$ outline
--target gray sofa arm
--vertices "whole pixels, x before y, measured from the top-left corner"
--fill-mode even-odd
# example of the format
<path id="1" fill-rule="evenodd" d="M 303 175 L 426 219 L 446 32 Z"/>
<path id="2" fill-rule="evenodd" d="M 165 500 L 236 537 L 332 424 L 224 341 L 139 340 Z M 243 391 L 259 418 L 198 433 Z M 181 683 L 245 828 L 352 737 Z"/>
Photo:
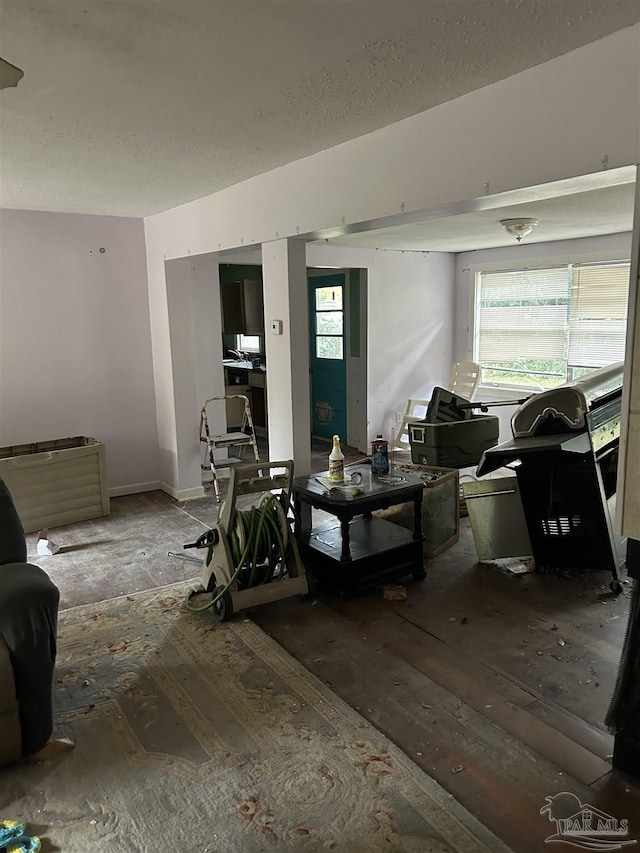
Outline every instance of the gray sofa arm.
<path id="1" fill-rule="evenodd" d="M 1 634 L 0 637 L 0 766 L 14 762 L 21 758 L 21 731 L 18 707 L 15 694 L 15 686 L 12 666 L 9 651 Z"/>

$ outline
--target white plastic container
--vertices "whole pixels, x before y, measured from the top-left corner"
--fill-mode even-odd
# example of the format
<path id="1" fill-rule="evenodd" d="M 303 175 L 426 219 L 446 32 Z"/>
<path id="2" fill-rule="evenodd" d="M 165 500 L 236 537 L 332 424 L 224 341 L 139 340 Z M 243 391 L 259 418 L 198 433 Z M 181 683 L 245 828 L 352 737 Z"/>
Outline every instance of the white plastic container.
<path id="1" fill-rule="evenodd" d="M 73 437 L 42 442 L 0 448 L 0 475 L 9 488 L 26 533 L 99 517 L 111 513 L 106 476 L 105 444 L 93 438 Z"/>

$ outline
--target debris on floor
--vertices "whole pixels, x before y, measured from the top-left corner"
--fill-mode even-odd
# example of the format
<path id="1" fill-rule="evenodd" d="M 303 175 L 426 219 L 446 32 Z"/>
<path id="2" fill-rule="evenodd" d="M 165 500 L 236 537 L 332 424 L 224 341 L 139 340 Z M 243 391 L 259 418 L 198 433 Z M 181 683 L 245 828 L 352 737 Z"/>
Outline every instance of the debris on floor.
<path id="1" fill-rule="evenodd" d="M 506 558 L 498 558 L 490 560 L 481 561 L 481 565 L 494 567 L 504 572 L 511 574 L 518 575 L 535 571 L 535 563 L 532 557 L 508 557 Z"/>
<path id="2" fill-rule="evenodd" d="M 60 547 L 52 542 L 49 538 L 48 529 L 43 529 L 38 532 L 37 549 L 37 556 L 47 556 L 56 554 L 60 551 Z"/>
<path id="3" fill-rule="evenodd" d="M 400 585 L 392 585 L 388 584 L 383 586 L 383 595 L 386 600 L 399 601 L 404 601 L 407 597 L 407 591 L 405 587 Z"/>
<path id="4" fill-rule="evenodd" d="M 193 589 L 189 597 L 189 602 L 196 607 L 204 606 L 210 603 L 214 594 L 203 589 Z"/>

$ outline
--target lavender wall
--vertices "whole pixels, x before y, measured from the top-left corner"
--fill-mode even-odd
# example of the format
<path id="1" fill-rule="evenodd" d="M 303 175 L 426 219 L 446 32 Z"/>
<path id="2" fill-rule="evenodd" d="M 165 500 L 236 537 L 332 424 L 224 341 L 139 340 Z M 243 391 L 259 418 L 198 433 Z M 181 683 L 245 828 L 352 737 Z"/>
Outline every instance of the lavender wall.
<path id="1" fill-rule="evenodd" d="M 109 486 L 114 494 L 157 487 L 157 435 L 143 220 L 137 219 L 24 211 L 1 210 L 0 221 L 0 446 L 79 435 L 93 436 L 106 443 Z"/>
<path id="2" fill-rule="evenodd" d="M 158 428 L 165 458 L 177 457 L 178 438 L 174 403 L 171 346 L 167 316 L 165 260 L 248 246 L 419 210 L 432 211 L 480 197 L 599 172 L 604 155 L 611 170 L 639 161 L 638 36 L 640 29 L 636 26 L 438 107 L 226 189 L 212 195 L 145 219 L 155 378 L 158 402 Z M 381 393 L 369 399 L 369 429 L 387 429 L 396 404 L 386 392 L 388 370 L 401 374 L 391 359 L 382 341 L 369 334 L 369 391 L 375 386 Z M 385 326 L 385 313 L 371 308 L 372 291 L 369 287 L 369 319 L 377 329 Z M 437 350 L 439 329 L 431 329 L 437 334 L 429 350 Z M 425 314 L 438 317 L 428 303 Z M 384 299 L 396 300 L 395 294 L 384 293 Z M 421 357 L 419 339 L 413 351 Z M 270 370 L 280 367 L 271 359 Z"/>

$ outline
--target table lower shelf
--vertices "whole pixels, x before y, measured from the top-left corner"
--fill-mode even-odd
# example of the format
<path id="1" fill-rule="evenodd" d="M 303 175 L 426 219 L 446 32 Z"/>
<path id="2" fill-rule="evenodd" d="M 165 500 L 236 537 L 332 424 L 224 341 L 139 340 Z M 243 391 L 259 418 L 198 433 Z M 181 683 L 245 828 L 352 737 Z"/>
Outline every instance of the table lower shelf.
<path id="1" fill-rule="evenodd" d="M 341 561 L 342 541 L 341 526 L 339 522 L 314 530 L 301 538 L 300 545 L 301 557 L 306 567 L 324 589 L 350 594 L 412 575 L 420 579 L 426 577 L 423 559 L 423 539 L 414 540 L 412 532 L 393 523 L 374 517 L 370 519 L 356 518 L 350 522 L 349 531 L 351 561 Z"/>

